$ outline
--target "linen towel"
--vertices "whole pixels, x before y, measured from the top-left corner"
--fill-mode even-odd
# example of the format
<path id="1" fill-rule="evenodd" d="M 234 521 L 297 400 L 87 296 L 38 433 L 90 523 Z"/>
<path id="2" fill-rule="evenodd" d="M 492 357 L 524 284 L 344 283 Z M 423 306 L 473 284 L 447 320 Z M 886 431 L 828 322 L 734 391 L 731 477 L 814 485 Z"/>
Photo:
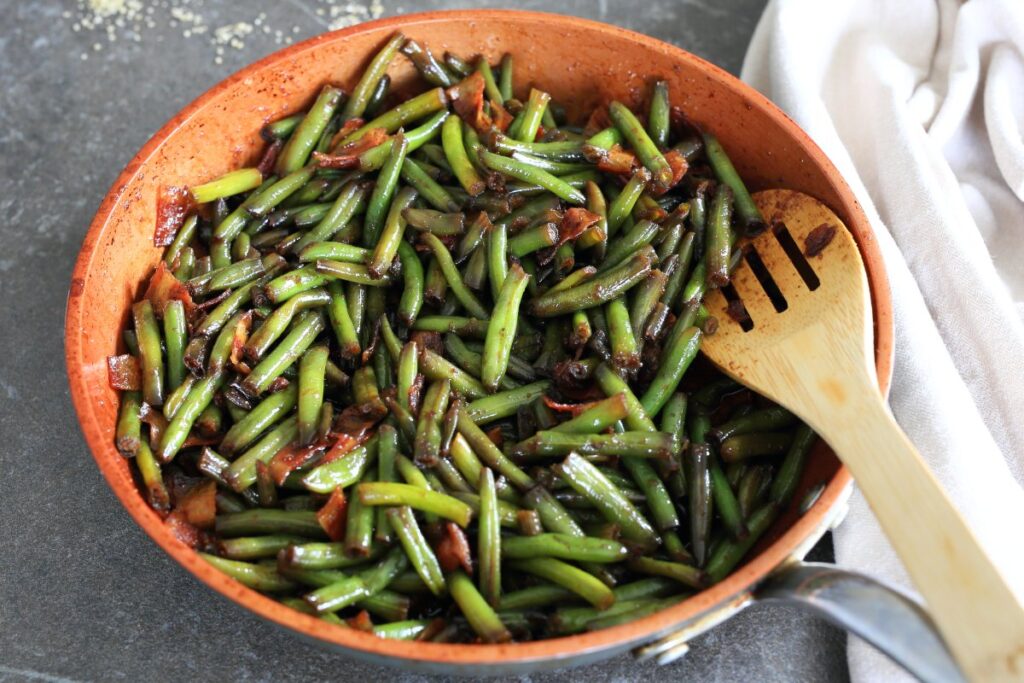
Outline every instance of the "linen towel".
<path id="1" fill-rule="evenodd" d="M 877 233 L 891 281 L 896 325 L 895 369 L 889 401 L 894 414 L 1019 595 L 1024 595 L 1024 338 L 1024 3 L 1019 0 L 772 0 L 761 19 L 746 55 L 741 77 L 783 108 L 831 158 L 852 188 Z M 855 492 L 847 520 L 835 533 L 837 563 L 909 587 L 909 580 L 863 498 Z M 850 673 L 854 681 L 910 680 L 909 676 L 879 653 L 852 637 L 849 646 Z"/>

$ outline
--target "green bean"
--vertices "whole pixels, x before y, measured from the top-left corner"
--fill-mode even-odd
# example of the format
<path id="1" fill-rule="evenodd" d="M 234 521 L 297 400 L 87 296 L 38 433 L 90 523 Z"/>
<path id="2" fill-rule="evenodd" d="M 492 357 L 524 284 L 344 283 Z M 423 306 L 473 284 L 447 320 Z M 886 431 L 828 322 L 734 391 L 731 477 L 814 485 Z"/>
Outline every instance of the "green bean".
<path id="1" fill-rule="evenodd" d="M 512 592 L 507 592 L 501 598 L 499 608 L 503 610 L 519 610 L 563 604 L 570 601 L 575 597 L 575 593 L 559 586 L 550 584 L 541 584 Z"/>
<path id="2" fill-rule="evenodd" d="M 651 139 L 658 148 L 665 149 L 669 144 L 671 109 L 669 98 L 668 85 L 667 81 L 659 80 L 654 83 L 650 101 L 647 129 Z"/>
<path id="3" fill-rule="evenodd" d="M 459 117 L 451 116 L 445 122 L 442 127 L 442 142 L 445 154 L 454 174 L 465 191 L 471 196 L 476 196 L 482 193 L 486 188 L 486 183 L 480 176 L 468 157 L 463 138 L 463 128 L 464 124 Z"/>
<path id="4" fill-rule="evenodd" d="M 373 506 L 381 505 L 392 506 L 405 506 L 434 514 L 453 521 L 463 527 L 467 527 L 472 516 L 472 510 L 468 505 L 457 499 L 442 493 L 406 484 L 381 482 L 359 484 L 357 488 L 359 499 L 364 505 Z"/>
<path id="5" fill-rule="evenodd" d="M 173 272 L 174 276 L 179 280 L 183 281 L 188 279 L 193 275 L 196 261 L 195 253 L 192 247 L 184 247 L 177 255 L 175 260 L 176 266 Z"/>
<path id="6" fill-rule="evenodd" d="M 640 400 L 645 411 L 650 415 L 658 413 L 675 390 L 686 370 L 696 357 L 699 349 L 702 335 L 697 327 L 688 327 L 677 336 L 674 331 L 670 337 L 671 343 L 666 344 L 659 362 L 659 369 L 648 389 Z M 680 318 L 680 322 L 686 322 L 685 318 Z"/>
<path id="7" fill-rule="evenodd" d="M 711 434 L 719 443 L 735 435 L 761 431 L 771 431 L 784 428 L 793 424 L 797 420 L 793 414 L 781 406 L 773 406 L 762 410 L 754 411 L 744 415 L 734 417 L 712 430 Z"/>
<path id="8" fill-rule="evenodd" d="M 650 173 L 644 169 L 640 169 L 632 175 L 630 179 L 607 208 L 607 233 L 609 237 L 613 236 L 618 232 L 632 212 L 634 206 L 644 191 L 650 179 Z"/>
<path id="9" fill-rule="evenodd" d="M 620 393 L 598 402 L 575 417 L 552 428 L 551 431 L 575 434 L 597 434 L 603 432 L 618 421 L 624 419 L 628 413 L 628 403 L 624 394 Z"/>
<path id="10" fill-rule="evenodd" d="M 452 381 L 445 379 L 432 381 L 425 393 L 419 415 L 414 445 L 414 457 L 416 464 L 428 467 L 435 465 L 440 456 L 441 446 L 441 423 L 450 399 L 452 387 Z M 425 353 L 431 353 L 425 349 Z"/>
<path id="11" fill-rule="evenodd" d="M 705 152 L 715 174 L 722 186 L 728 187 L 735 199 L 736 209 L 746 233 L 752 235 L 759 233 L 765 229 L 765 222 L 757 206 L 737 172 L 722 146 L 715 136 L 706 133 L 702 133 Z"/>
<path id="12" fill-rule="evenodd" d="M 712 583 L 718 583 L 727 576 L 768 529 L 774 521 L 778 514 L 778 508 L 770 502 L 753 512 L 746 521 L 749 533 L 743 540 L 727 539 L 717 546 L 707 563 L 706 573 Z"/>
<path id="13" fill-rule="evenodd" d="M 373 254 L 372 250 L 340 242 L 328 241 L 310 242 L 298 252 L 298 258 L 301 263 L 314 262 L 321 259 L 327 259 L 356 264 L 365 264 L 369 262 Z"/>
<path id="14" fill-rule="evenodd" d="M 494 392 L 507 371 L 518 322 L 520 305 L 529 277 L 518 264 L 513 266 L 503 284 L 495 305 L 485 340 L 481 373 L 482 382 L 487 390 Z"/>
<path id="15" fill-rule="evenodd" d="M 730 225 L 732 210 L 732 192 L 726 184 L 718 185 L 711 207 L 710 220 L 707 227 L 706 264 L 708 285 L 714 287 L 722 287 L 729 284 L 730 260 L 733 237 Z"/>
<path id="16" fill-rule="evenodd" d="M 770 455 L 779 455 L 787 452 L 793 441 L 793 435 L 785 433 L 773 433 L 753 432 L 733 436 L 723 441 L 720 448 L 721 458 L 727 462 L 733 462 L 748 458 Z"/>
<path id="17" fill-rule="evenodd" d="M 552 533 L 545 533 L 527 537 L 510 537 L 504 540 L 501 549 L 502 557 L 509 559 L 529 559 L 533 557 L 553 557 L 566 560 L 603 563 L 618 562 L 627 558 L 629 554 L 626 546 L 611 540 Z"/>
<path id="18" fill-rule="evenodd" d="M 534 142 L 541 120 L 550 100 L 550 95 L 533 87 L 530 93 L 524 111 L 524 115 L 515 136 L 519 140 L 526 142 Z"/>
<path id="19" fill-rule="evenodd" d="M 139 449 L 141 441 L 141 421 L 140 417 L 141 401 L 141 394 L 137 391 L 126 391 L 122 395 L 115 435 L 115 441 L 117 448 L 121 455 L 127 458 L 135 457 Z"/>
<path id="20" fill-rule="evenodd" d="M 608 333 L 612 356 L 612 363 L 619 368 L 631 369 L 639 367 L 640 361 L 640 346 L 630 322 L 628 309 L 623 296 L 608 302 L 605 307 L 605 314 L 608 327 Z"/>
<path id="21" fill-rule="evenodd" d="M 653 248 L 646 246 L 633 256 L 614 268 L 603 273 L 579 285 L 553 293 L 549 291 L 534 299 L 530 304 L 530 311 L 535 315 L 541 317 L 552 317 L 571 311 L 595 307 L 620 296 L 642 280 L 648 275 L 654 255 Z"/>
<path id="22" fill-rule="evenodd" d="M 491 140 L 491 147 L 496 151 L 506 155 L 510 155 L 517 152 L 540 158 L 566 162 L 577 162 L 585 160 L 582 142 L 573 140 L 549 142 L 525 142 L 514 139 L 502 133 L 493 133 Z"/>
<path id="23" fill-rule="evenodd" d="M 312 165 L 304 166 L 300 165 L 294 169 L 288 171 L 286 175 L 267 187 L 259 189 L 242 204 L 249 216 L 260 218 L 267 216 L 272 210 L 307 184 L 315 173 L 316 167 Z M 222 226 L 218 226 L 217 233 L 221 232 Z M 225 236 L 214 233 L 219 237 Z"/>
<path id="24" fill-rule="evenodd" d="M 331 327 L 334 332 L 343 356 L 351 358 L 357 357 L 361 349 L 359 338 L 350 315 L 348 306 L 343 287 L 340 281 L 335 280 L 327 284 L 327 291 L 329 298 L 327 309 L 328 317 Z"/>
<path id="25" fill-rule="evenodd" d="M 704 271 L 704 262 L 700 261 L 690 274 L 689 269 L 695 246 L 695 233 L 689 232 L 684 235 L 679 244 L 675 255 L 668 257 L 676 259 L 676 268 L 670 275 L 663 294 L 660 301 L 670 308 L 674 306 L 682 290 L 683 306 L 692 301 L 700 301 L 703 297 L 705 284 Z M 687 281 L 687 275 L 691 274 L 691 281 Z M 666 270 L 668 261 L 665 263 Z"/>
<path id="26" fill-rule="evenodd" d="M 513 57 L 510 53 L 506 53 L 502 58 L 499 82 L 499 89 L 501 93 L 502 99 L 499 103 L 512 99 L 513 95 L 513 69 L 514 61 Z"/>
<path id="27" fill-rule="evenodd" d="M 417 321 L 417 317 L 422 306 L 424 294 L 424 272 L 418 256 L 409 244 L 401 240 L 396 251 L 401 264 L 404 284 L 397 311 L 399 319 L 407 326 L 411 326 Z"/>
<path id="28" fill-rule="evenodd" d="M 325 464 L 317 466 L 302 477 L 302 485 L 307 489 L 315 493 L 327 494 L 339 487 L 345 488 L 360 480 L 363 476 L 376 456 L 377 450 L 376 444 L 372 439 L 365 446 L 356 448 L 343 457 Z"/>
<path id="29" fill-rule="evenodd" d="M 352 321 L 353 328 L 356 333 L 360 335 L 360 343 L 364 348 L 366 345 L 366 341 L 365 326 L 362 324 L 366 317 L 367 303 L 367 295 L 366 288 L 360 283 L 350 281 L 346 281 L 345 286 L 346 303 L 348 308 L 349 316 Z"/>
<path id="30" fill-rule="evenodd" d="M 320 259 L 315 262 L 314 270 L 329 281 L 335 279 L 359 285 L 378 287 L 388 284 L 390 278 L 385 274 L 378 278 L 373 275 L 367 266 L 331 260 Z"/>
<path id="31" fill-rule="evenodd" d="M 406 38 L 400 33 L 395 33 L 376 54 L 364 71 L 359 81 L 342 109 L 341 116 L 343 120 L 348 120 L 362 117 L 370 104 L 372 96 L 381 80 L 386 78 L 385 72 Z"/>
<path id="32" fill-rule="evenodd" d="M 417 620 L 403 620 L 374 626 L 372 630 L 373 634 L 381 638 L 397 640 L 416 640 L 428 627 L 433 622 L 425 619 L 419 619 Z"/>
<path id="33" fill-rule="evenodd" d="M 471 289 L 479 291 L 483 289 L 487 280 L 487 255 L 484 250 L 476 250 L 470 257 L 463 271 L 463 279 L 466 285 Z"/>
<path id="34" fill-rule="evenodd" d="M 621 461 L 633 480 L 644 494 L 646 502 L 646 506 L 654 519 L 655 525 L 660 531 L 665 532 L 677 528 L 680 522 L 675 506 L 669 493 L 654 467 L 644 460 L 636 457 L 626 457 Z M 671 435 L 674 444 L 675 436 Z"/>
<path id="35" fill-rule="evenodd" d="M 219 407 L 215 404 L 211 402 L 203 411 L 197 419 L 196 426 L 200 433 L 206 436 L 216 435 L 220 433 L 223 420 L 223 414 Z"/>
<path id="36" fill-rule="evenodd" d="M 275 568 L 234 560 L 223 558 L 200 552 L 199 556 L 218 570 L 246 586 L 264 592 L 282 592 L 290 590 L 294 587 L 293 583 L 280 575 Z"/>
<path id="37" fill-rule="evenodd" d="M 510 481 L 515 486 L 523 490 L 531 488 L 535 485 L 535 481 L 502 453 L 476 423 L 471 415 L 471 406 L 459 411 L 458 424 L 458 430 L 476 454 L 483 462 Z"/>
<path id="38" fill-rule="evenodd" d="M 406 410 L 413 411 L 413 392 L 417 390 L 418 363 L 419 347 L 415 341 L 410 341 L 401 349 L 398 370 L 396 399 Z"/>
<path id="39" fill-rule="evenodd" d="M 329 281 L 327 277 L 316 272 L 315 266 L 311 264 L 299 269 L 293 270 L 277 277 L 266 284 L 264 291 L 268 299 L 273 303 L 282 303 L 299 294 L 323 286 Z M 235 291 L 231 296 L 235 296 L 240 292 L 246 292 L 250 299 L 252 284 Z M 229 302 L 230 296 L 219 307 Z"/>
<path id="40" fill-rule="evenodd" d="M 445 213 L 429 209 L 410 208 L 403 211 L 403 216 L 411 227 L 441 236 L 451 237 L 463 234 L 464 230 L 464 216 L 461 212 Z"/>
<path id="41" fill-rule="evenodd" d="M 423 581 L 434 595 L 441 595 L 445 589 L 445 583 L 438 560 L 427 543 L 413 514 L 412 508 L 404 506 L 390 508 L 387 513 L 389 521 L 399 540 L 410 562 Z"/>
<path id="42" fill-rule="evenodd" d="M 352 557 L 369 557 L 373 536 L 376 511 L 373 507 L 364 504 L 360 495 L 350 496 L 346 513 L 346 521 L 344 545 L 346 554 Z M 364 476 L 364 481 L 375 479 L 374 473 L 370 470 Z"/>
<path id="43" fill-rule="evenodd" d="M 144 300 L 133 305 L 132 310 L 136 335 L 140 351 L 143 399 L 151 406 L 162 406 L 164 398 L 165 373 L 160 331 L 151 302 Z"/>
<path id="44" fill-rule="evenodd" d="M 293 441 L 297 434 L 297 421 L 293 416 L 280 422 L 251 447 L 234 460 L 224 474 L 224 478 L 234 490 L 240 492 L 251 486 L 256 480 L 256 462 L 268 463 L 278 451 Z"/>
<path id="45" fill-rule="evenodd" d="M 796 429 L 793 435 L 791 444 L 780 466 L 770 490 L 770 498 L 780 509 L 788 503 L 796 489 L 808 455 L 812 446 L 816 441 L 816 435 L 811 428 L 801 423 Z"/>
<path id="46" fill-rule="evenodd" d="M 481 468 L 477 487 L 480 492 L 478 536 L 478 567 L 480 579 L 480 589 L 489 604 L 494 607 L 498 607 L 501 597 L 501 559 L 503 550 L 500 529 L 500 517 L 499 506 L 493 473 L 490 468 Z"/>
<path id="47" fill-rule="evenodd" d="M 553 246 L 558 243 L 559 235 L 558 225 L 552 223 L 543 223 L 524 230 L 520 232 L 508 240 L 508 251 L 515 257 L 520 259 L 531 253 Z"/>
<path id="48" fill-rule="evenodd" d="M 510 569 L 538 576 L 575 593 L 599 609 L 608 609 L 615 601 L 615 595 L 606 585 L 592 575 L 578 568 L 557 559 L 545 557 L 515 560 L 508 564 Z"/>
<path id="49" fill-rule="evenodd" d="M 615 101 L 609 105 L 608 111 L 609 116 L 619 131 L 636 153 L 639 159 L 652 174 L 654 183 L 665 188 L 670 186 L 673 175 L 672 169 L 633 113 L 622 103 Z"/>
<path id="50" fill-rule="evenodd" d="M 447 584 L 450 594 L 473 629 L 484 642 L 493 643 L 499 643 L 511 641 L 512 636 L 499 617 L 473 584 L 470 578 L 460 569 L 448 575 Z"/>
<path id="51" fill-rule="evenodd" d="M 485 150 L 481 155 L 482 162 L 490 169 L 529 184 L 535 184 L 545 189 L 569 203 L 582 206 L 586 200 L 582 192 L 573 187 L 565 180 L 557 177 L 546 171 L 528 165 L 520 161 L 499 155 Z"/>
<path id="52" fill-rule="evenodd" d="M 581 455 L 598 455 L 649 458 L 669 458 L 676 442 L 673 435 L 659 432 L 628 432 L 613 434 L 589 434 L 542 430 L 525 440 L 519 442 L 513 449 L 513 455 L 522 459 L 532 459 L 538 457 L 560 456 L 575 452 Z"/>
<path id="53" fill-rule="evenodd" d="M 580 455 L 572 453 L 555 469 L 563 479 L 575 490 L 589 499 L 609 521 L 619 524 L 622 530 L 623 537 L 644 548 L 655 548 L 660 542 L 657 533 L 651 525 L 623 494 L 595 467 Z"/>
<path id="54" fill-rule="evenodd" d="M 369 131 L 375 128 L 384 128 L 388 133 L 392 133 L 409 123 L 419 120 L 444 109 L 447 103 L 447 99 L 442 88 L 438 87 L 406 101 L 366 123 L 341 141 L 340 146 L 347 145 L 360 139 Z"/>
<path id="55" fill-rule="evenodd" d="M 772 468 L 767 465 L 760 465 L 749 468 L 744 471 L 736 486 L 736 496 L 739 507 L 741 518 L 745 520 L 761 502 L 772 486 Z"/>
<path id="56" fill-rule="evenodd" d="M 691 448 L 689 462 L 690 469 L 687 475 L 689 486 L 689 511 L 691 531 L 691 547 L 698 566 L 704 566 L 707 557 L 712 515 L 712 494 L 710 469 L 711 451 L 705 440 L 705 436 L 708 428 L 708 421 L 706 417 L 697 415 L 692 419 L 690 429 Z"/>
<path id="57" fill-rule="evenodd" d="M 170 494 L 165 484 L 160 465 L 151 449 L 147 439 L 141 439 L 134 459 L 141 477 L 147 500 L 154 509 L 161 512 L 169 511 L 171 504 Z"/>
<path id="58" fill-rule="evenodd" d="M 421 164 L 414 159 L 407 157 L 403 163 L 401 171 L 401 179 L 416 189 L 423 199 L 442 212 L 453 212 L 458 210 L 459 206 L 450 193 L 439 184 L 426 172 Z"/>
<path id="59" fill-rule="evenodd" d="M 621 263 L 632 254 L 636 253 L 640 249 L 648 245 L 659 232 L 660 226 L 652 221 L 640 220 L 622 236 L 609 243 L 607 249 L 604 260 L 599 272 L 607 271 Z"/>
<path id="60" fill-rule="evenodd" d="M 430 258 L 425 275 L 424 290 L 424 298 L 427 303 L 436 306 L 440 306 L 445 302 L 448 284 L 436 258 Z"/>
<path id="61" fill-rule="evenodd" d="M 172 391 L 180 385 L 185 377 L 186 371 L 183 359 L 184 350 L 187 343 L 187 325 L 183 303 L 179 300 L 174 299 L 167 302 L 163 312 L 163 336 L 167 352 L 165 389 Z M 148 325 L 148 320 L 143 322 Z"/>
<path id="62" fill-rule="evenodd" d="M 634 290 L 629 312 L 630 326 L 635 333 L 643 333 L 652 314 L 656 308 L 665 290 L 669 276 L 660 270 L 652 270 L 648 278 Z"/>
<path id="63" fill-rule="evenodd" d="M 408 143 L 408 154 L 423 147 L 439 133 L 445 120 L 450 116 L 448 112 L 442 109 L 431 116 L 421 125 L 405 132 L 405 136 Z M 362 153 L 359 158 L 359 170 L 363 172 L 375 171 L 381 168 L 389 155 L 394 141 L 390 139 Z"/>
<path id="64" fill-rule="evenodd" d="M 467 372 L 457 367 L 441 356 L 427 349 L 423 349 L 420 354 L 420 371 L 429 379 L 437 381 L 446 380 L 451 381 L 451 387 L 461 395 L 471 399 L 478 399 L 486 396 L 487 392 L 481 382 Z"/>
<path id="65" fill-rule="evenodd" d="M 503 105 L 506 99 L 495 80 L 494 74 L 489 63 L 485 57 L 482 55 L 477 58 L 476 63 L 475 71 L 479 72 L 484 82 L 484 88 L 486 97 L 499 105 Z"/>
<path id="66" fill-rule="evenodd" d="M 298 439 L 300 444 L 309 444 L 316 434 L 321 408 L 323 404 L 326 367 L 326 363 L 328 359 L 328 348 L 324 345 L 315 345 L 302 355 L 300 362 L 299 374 L 298 407 L 297 415 L 298 419 Z"/>
<path id="67" fill-rule="evenodd" d="M 229 559 L 236 560 L 247 560 L 260 559 L 277 556 L 278 552 L 296 543 L 302 543 L 306 540 L 301 536 L 281 534 L 282 535 L 272 535 L 224 539 L 218 542 L 217 546 L 220 554 Z"/>
<path id="68" fill-rule="evenodd" d="M 485 424 L 514 415 L 518 406 L 529 402 L 543 395 L 551 383 L 547 381 L 539 381 L 534 383 L 474 400 L 466 406 L 467 417 L 481 424 Z"/>
<path id="69" fill-rule="evenodd" d="M 306 594 L 303 599 L 318 613 L 333 612 L 353 604 L 365 598 L 369 597 L 370 593 L 363 580 L 357 576 L 350 576 Z"/>
<path id="70" fill-rule="evenodd" d="M 429 233 L 424 233 L 421 238 L 431 250 L 438 265 L 444 275 L 446 281 L 453 294 L 472 316 L 483 319 L 488 317 L 487 310 L 465 285 L 452 258 L 451 254 L 439 238 Z"/>
<path id="71" fill-rule="evenodd" d="M 414 39 L 407 39 L 400 49 L 414 64 L 422 77 L 429 83 L 436 86 L 450 87 L 455 84 L 455 79 L 448 71 L 443 64 L 437 61 L 428 48 L 422 47 Z"/>
<path id="72" fill-rule="evenodd" d="M 408 149 L 408 142 L 401 131 L 394 139 L 389 156 L 381 168 L 368 203 L 364 226 L 363 240 L 366 245 L 373 245 L 377 244 L 396 191 L 399 178 Z M 400 211 L 395 215 L 401 217 Z M 415 198 L 415 192 L 410 196 Z M 410 204 L 413 199 L 409 198 Z"/>
<path id="73" fill-rule="evenodd" d="M 417 194 L 414 189 L 405 187 L 399 190 L 392 202 L 383 231 L 380 235 L 368 266 L 369 274 L 374 278 L 381 278 L 386 274 L 400 247 L 405 227 L 406 220 L 403 216 L 403 212 L 416 198 Z"/>
<path id="74" fill-rule="evenodd" d="M 164 263 L 170 268 L 177 268 L 176 261 L 179 261 L 185 250 L 191 242 L 197 231 L 198 219 L 198 215 L 192 215 L 185 219 L 167 250 L 164 256 Z"/>
<path id="75" fill-rule="evenodd" d="M 319 570 L 342 569 L 364 565 L 368 562 L 377 558 L 372 551 L 369 557 L 351 557 L 346 554 L 343 542 L 309 542 L 302 540 L 290 545 L 279 558 L 279 566 L 290 570 Z M 324 583 L 318 585 L 328 585 Z"/>
<path id="76" fill-rule="evenodd" d="M 316 101 L 296 127 L 279 155 L 277 163 L 277 172 L 282 175 L 294 172 L 303 166 L 343 98 L 345 94 L 339 89 L 327 84 L 322 90 Z"/>
<path id="77" fill-rule="evenodd" d="M 281 373 L 296 361 L 313 342 L 318 334 L 324 329 L 324 321 L 321 315 L 314 311 L 306 311 L 298 319 L 290 332 L 252 371 L 241 384 L 242 390 L 248 395 L 254 397 L 262 394 Z"/>
<path id="78" fill-rule="evenodd" d="M 218 535 L 226 538 L 256 534 L 292 534 L 308 538 L 324 538 L 325 534 L 318 521 L 315 512 L 302 510 L 297 511 L 264 509 L 254 509 L 237 513 L 217 515 L 215 526 Z"/>
<path id="79" fill-rule="evenodd" d="M 710 463 L 709 470 L 711 481 L 711 489 L 714 506 L 725 526 L 734 538 L 741 539 L 746 536 L 747 532 L 738 501 L 725 475 L 717 458 L 712 457 Z"/>
<path id="80" fill-rule="evenodd" d="M 197 382 L 176 412 L 174 416 L 164 433 L 155 455 L 160 462 L 166 463 L 172 460 L 184 444 L 193 425 L 201 413 L 212 401 L 215 393 L 224 383 L 224 374 L 218 374 L 206 377 Z"/>

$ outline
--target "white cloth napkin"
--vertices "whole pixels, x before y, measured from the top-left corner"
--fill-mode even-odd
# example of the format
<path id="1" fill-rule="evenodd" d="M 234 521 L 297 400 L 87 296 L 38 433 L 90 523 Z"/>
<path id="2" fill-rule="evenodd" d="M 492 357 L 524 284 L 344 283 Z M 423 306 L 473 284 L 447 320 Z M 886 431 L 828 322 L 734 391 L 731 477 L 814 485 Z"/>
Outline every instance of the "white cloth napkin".
<path id="1" fill-rule="evenodd" d="M 742 76 L 786 111 L 826 152 L 852 188 L 877 232 L 890 276 L 895 309 L 896 357 L 890 403 L 896 418 L 930 464 L 969 523 L 1019 593 L 1024 596 L 1024 272 L 1024 3 L 1020 0 L 772 0 L 761 19 L 747 53 Z M 847 521 L 835 534 L 837 563 L 906 586 L 910 582 L 863 498 L 855 494 Z M 848 655 L 854 681 L 904 681 L 907 675 L 881 655 L 852 637 Z"/>

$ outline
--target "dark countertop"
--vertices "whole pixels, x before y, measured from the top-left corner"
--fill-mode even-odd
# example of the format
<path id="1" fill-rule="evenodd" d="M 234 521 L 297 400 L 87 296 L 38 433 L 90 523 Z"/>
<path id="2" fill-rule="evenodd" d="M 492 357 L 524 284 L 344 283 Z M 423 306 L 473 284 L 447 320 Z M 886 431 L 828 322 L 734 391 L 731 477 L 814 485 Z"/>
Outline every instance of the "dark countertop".
<path id="1" fill-rule="evenodd" d="M 195 681 L 364 679 L 426 680 L 346 659 L 306 644 L 213 595 L 161 552 L 128 517 L 101 478 L 80 434 L 68 396 L 63 363 L 63 313 L 70 272 L 94 210 L 119 171 L 146 139 L 181 107 L 231 72 L 277 49 L 286 35 L 298 41 L 327 29 L 332 14 L 347 4 L 342 0 L 252 0 L 235 4 L 213 0 L 140 0 L 153 11 L 134 19 L 113 16 L 97 29 L 82 25 L 80 13 L 91 0 L 39 0 L 0 4 L 0 292 L 0 439 L 0 533 L 4 546 L 0 577 L 0 681 L 155 680 Z M 585 668 L 532 676 L 528 680 L 636 681 L 650 679 L 817 681 L 846 681 L 845 634 L 792 608 L 757 606 L 694 641 L 689 656 L 670 666 L 642 665 L 625 656 Z M 763 4 L 762 0 L 657 0 L 641 5 L 610 0 L 569 0 L 558 5 L 563 11 L 616 23 L 675 43 L 736 73 Z M 433 0 L 385 0 L 383 14 L 492 3 Z M 255 29 L 233 47 L 225 35 L 219 64 L 213 29 L 243 19 Z M 554 6 L 540 0 L 521 0 L 504 4 L 540 11 Z M 831 559 L 828 542 L 814 551 L 818 559 Z M 172 26 L 170 11 L 176 5 L 178 18 Z"/>

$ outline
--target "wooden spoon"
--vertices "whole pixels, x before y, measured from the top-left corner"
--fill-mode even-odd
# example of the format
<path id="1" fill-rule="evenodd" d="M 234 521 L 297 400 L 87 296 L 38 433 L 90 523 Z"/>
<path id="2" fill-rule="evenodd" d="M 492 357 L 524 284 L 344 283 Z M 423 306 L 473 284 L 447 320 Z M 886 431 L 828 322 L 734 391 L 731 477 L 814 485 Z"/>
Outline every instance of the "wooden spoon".
<path id="1" fill-rule="evenodd" d="M 832 210 L 810 196 L 787 190 L 770 190 L 753 196 L 771 228 L 742 246 L 746 255 L 733 274 L 731 286 L 708 294 L 706 306 L 721 321 L 718 331 L 703 341 L 703 350 L 725 373 L 793 411 L 828 442 L 853 475 L 921 594 L 964 674 L 972 681 L 1024 681 L 1024 609 L 889 411 L 878 390 L 873 359 L 871 302 L 864 266 L 852 236 Z"/>

